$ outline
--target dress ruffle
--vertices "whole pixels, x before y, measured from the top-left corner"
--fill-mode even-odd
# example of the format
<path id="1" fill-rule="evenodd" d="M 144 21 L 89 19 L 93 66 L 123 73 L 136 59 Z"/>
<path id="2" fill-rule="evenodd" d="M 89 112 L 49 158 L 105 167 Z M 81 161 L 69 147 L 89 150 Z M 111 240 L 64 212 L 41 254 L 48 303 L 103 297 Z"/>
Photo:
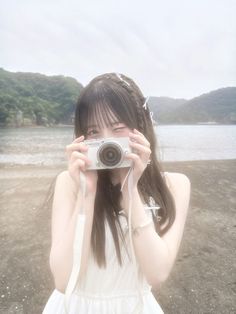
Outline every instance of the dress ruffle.
<path id="1" fill-rule="evenodd" d="M 86 294 L 82 292 L 77 291 L 71 295 L 70 302 L 70 307 L 69 314 L 131 314 L 136 304 L 138 299 L 138 295 L 134 293 L 126 293 L 110 295 L 100 295 Z M 65 314 L 64 303 L 64 293 L 63 293 L 56 289 L 54 289 L 46 304 L 42 314 Z M 155 299 L 153 295 L 149 290 L 143 294 L 144 307 L 143 310 L 143 314 L 148 314 L 152 313 L 158 314 L 162 314 L 164 313 L 160 306 Z"/>

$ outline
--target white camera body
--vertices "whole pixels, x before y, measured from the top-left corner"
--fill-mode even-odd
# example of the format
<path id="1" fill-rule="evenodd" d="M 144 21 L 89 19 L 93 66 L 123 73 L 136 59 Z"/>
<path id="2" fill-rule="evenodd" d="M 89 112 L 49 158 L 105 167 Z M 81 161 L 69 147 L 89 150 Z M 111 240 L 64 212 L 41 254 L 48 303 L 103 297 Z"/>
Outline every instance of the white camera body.
<path id="1" fill-rule="evenodd" d="M 90 166 L 87 167 L 87 170 L 92 170 L 120 168 L 129 167 L 132 165 L 132 160 L 125 159 L 124 156 L 128 153 L 134 152 L 136 151 L 129 146 L 129 137 L 121 137 L 117 138 L 112 137 L 106 138 L 86 140 L 84 142 L 88 147 L 87 154 L 86 154 L 89 159 L 92 162 Z"/>

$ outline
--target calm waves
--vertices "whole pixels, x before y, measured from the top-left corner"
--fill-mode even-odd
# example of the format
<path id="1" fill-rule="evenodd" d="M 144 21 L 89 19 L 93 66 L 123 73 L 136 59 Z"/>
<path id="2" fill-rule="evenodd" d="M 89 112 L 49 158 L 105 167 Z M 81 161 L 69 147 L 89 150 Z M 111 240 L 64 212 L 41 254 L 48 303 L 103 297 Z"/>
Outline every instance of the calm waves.
<path id="1" fill-rule="evenodd" d="M 156 128 L 156 133 L 159 146 L 159 157 L 161 161 L 207 160 L 226 159 L 236 159 L 236 125 L 161 125 Z M 71 143 L 74 139 L 72 127 L 65 127 L 45 128 L 41 127 L 33 128 L 0 129 L 0 164 L 19 165 L 61 165 L 67 163 L 65 152 L 66 145 Z"/>

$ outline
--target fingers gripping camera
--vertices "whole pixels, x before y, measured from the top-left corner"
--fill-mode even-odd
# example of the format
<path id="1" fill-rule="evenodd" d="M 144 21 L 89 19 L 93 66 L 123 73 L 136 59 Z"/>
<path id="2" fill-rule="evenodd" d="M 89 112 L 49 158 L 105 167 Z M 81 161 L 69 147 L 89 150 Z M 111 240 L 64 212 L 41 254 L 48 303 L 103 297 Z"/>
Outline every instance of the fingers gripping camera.
<path id="1" fill-rule="evenodd" d="M 96 139 L 88 140 L 83 141 L 88 147 L 87 156 L 91 161 L 91 165 L 86 170 L 120 168 L 129 167 L 132 165 L 132 161 L 124 158 L 127 153 L 136 152 L 134 149 L 129 146 L 129 137 L 124 137 L 114 138 L 113 137 L 109 138 Z"/>

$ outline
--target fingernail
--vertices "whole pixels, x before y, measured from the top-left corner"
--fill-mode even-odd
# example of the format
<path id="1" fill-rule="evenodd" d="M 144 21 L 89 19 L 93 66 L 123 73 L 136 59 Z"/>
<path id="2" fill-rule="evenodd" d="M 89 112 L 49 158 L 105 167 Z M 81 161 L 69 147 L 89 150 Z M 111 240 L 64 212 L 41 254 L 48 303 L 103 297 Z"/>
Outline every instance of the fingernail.
<path id="1" fill-rule="evenodd" d="M 78 140 L 83 138 L 83 134 L 82 136 L 80 136 L 74 140 Z"/>

